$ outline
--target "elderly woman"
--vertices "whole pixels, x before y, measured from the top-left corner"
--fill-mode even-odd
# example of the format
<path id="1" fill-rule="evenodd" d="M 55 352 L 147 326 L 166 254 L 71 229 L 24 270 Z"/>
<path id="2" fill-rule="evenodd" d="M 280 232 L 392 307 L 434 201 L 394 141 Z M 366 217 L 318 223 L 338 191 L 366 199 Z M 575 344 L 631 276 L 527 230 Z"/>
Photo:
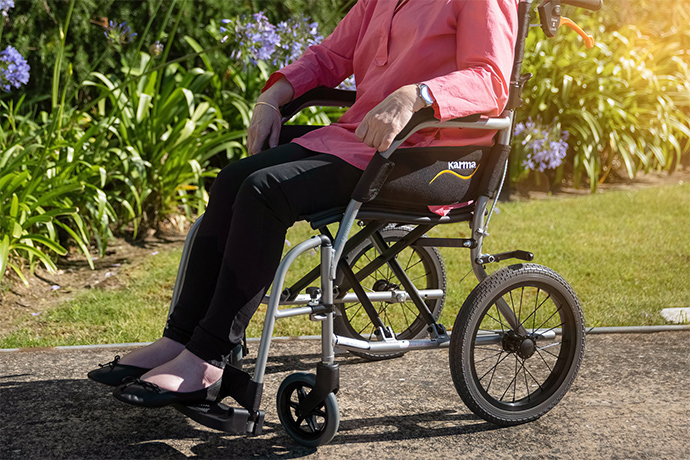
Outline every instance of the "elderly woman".
<path id="1" fill-rule="evenodd" d="M 140 378 L 115 390 L 115 396 L 122 401 L 149 407 L 216 400 L 224 369 L 231 350 L 239 344 L 249 321 L 269 287 L 280 260 L 286 231 L 301 216 L 345 205 L 374 152 L 386 150 L 415 112 L 430 105 L 440 121 L 474 114 L 499 115 L 506 104 L 517 24 L 517 0 L 359 0 L 330 36 L 320 44 L 309 48 L 299 59 L 271 76 L 256 104 L 248 133 L 248 151 L 252 156 L 230 165 L 219 174 L 211 189 L 209 204 L 193 245 L 182 292 L 161 339 L 89 374 L 92 379 L 111 385 L 120 385 L 125 377 Z M 337 122 L 277 147 L 282 122 L 278 107 L 318 86 L 334 87 L 354 73 L 357 86 L 357 101 Z M 424 130 L 410 137 L 403 147 L 458 145 L 492 145 L 492 132 L 468 130 Z M 266 142 L 271 149 L 261 151 Z"/>

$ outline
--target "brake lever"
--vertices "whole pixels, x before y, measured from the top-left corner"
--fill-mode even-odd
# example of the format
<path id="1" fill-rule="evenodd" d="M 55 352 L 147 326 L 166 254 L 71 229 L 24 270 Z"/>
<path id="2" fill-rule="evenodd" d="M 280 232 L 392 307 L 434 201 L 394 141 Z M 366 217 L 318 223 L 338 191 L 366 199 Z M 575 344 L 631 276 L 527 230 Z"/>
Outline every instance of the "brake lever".
<path id="1" fill-rule="evenodd" d="M 569 27 L 581 36 L 587 48 L 589 49 L 593 48 L 595 42 L 593 37 L 589 35 L 579 26 L 575 22 L 568 18 L 561 16 L 562 10 L 561 0 L 544 0 L 538 7 L 539 16 L 542 28 L 546 36 L 551 38 L 555 37 L 559 28 L 563 26 Z"/>
<path id="2" fill-rule="evenodd" d="M 589 49 L 593 48 L 595 41 L 593 36 L 587 34 L 582 28 L 569 18 L 565 17 L 560 18 L 559 28 L 562 26 L 567 26 L 573 30 L 581 36 L 585 44 L 585 46 Z"/>

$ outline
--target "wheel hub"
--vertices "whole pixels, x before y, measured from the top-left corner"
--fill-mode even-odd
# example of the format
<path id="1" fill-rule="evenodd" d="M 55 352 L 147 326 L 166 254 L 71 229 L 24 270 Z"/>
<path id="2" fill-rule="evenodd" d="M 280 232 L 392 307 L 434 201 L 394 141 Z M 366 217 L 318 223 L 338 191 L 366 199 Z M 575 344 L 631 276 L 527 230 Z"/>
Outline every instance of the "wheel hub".
<path id="1" fill-rule="evenodd" d="M 374 291 L 379 292 L 380 292 L 397 289 L 398 285 L 394 283 L 390 283 L 388 280 L 380 279 L 374 283 L 372 287 Z"/>
<path id="2" fill-rule="evenodd" d="M 528 359 L 536 352 L 536 343 L 533 338 L 520 335 L 511 330 L 503 336 L 503 349 L 508 352 L 515 353 L 523 359 Z"/>

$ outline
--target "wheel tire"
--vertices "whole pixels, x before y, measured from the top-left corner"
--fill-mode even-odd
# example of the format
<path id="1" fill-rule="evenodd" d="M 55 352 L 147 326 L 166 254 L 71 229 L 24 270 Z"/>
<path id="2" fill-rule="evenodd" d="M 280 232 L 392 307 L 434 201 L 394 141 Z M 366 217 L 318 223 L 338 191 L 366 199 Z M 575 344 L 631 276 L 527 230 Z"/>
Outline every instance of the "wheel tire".
<path id="1" fill-rule="evenodd" d="M 396 258 L 418 289 L 443 289 L 444 297 L 426 301 L 435 320 L 439 318 L 444 305 L 446 284 L 446 273 L 442 258 L 438 250 L 432 247 L 407 247 Z M 410 300 L 402 303 L 375 302 L 374 306 L 379 313 L 385 325 L 391 327 L 399 340 L 408 340 L 417 339 L 427 335 L 427 325 L 421 317 L 414 303 Z M 336 335 L 369 341 L 376 340 L 375 329 L 360 302 L 351 304 L 338 304 L 338 312 L 334 321 L 334 331 Z M 379 254 L 370 240 L 366 240 L 347 254 L 347 259 L 356 273 L 358 267 L 362 268 Z M 390 268 L 384 266 L 361 282 L 366 291 L 387 290 L 376 287 L 376 283 L 403 288 Z M 381 235 L 388 244 L 396 242 L 408 234 L 413 229 L 408 226 L 388 226 L 381 230 Z M 402 356 L 406 352 L 384 353 L 349 351 L 368 360 L 377 360 L 388 359 Z M 411 275 L 408 270 L 415 271 Z"/>
<path id="2" fill-rule="evenodd" d="M 277 398 L 277 409 L 280 421 L 290 437 L 303 446 L 315 447 L 329 443 L 338 431 L 340 418 L 337 400 L 333 393 L 329 393 L 326 399 L 306 417 L 302 417 L 298 412 L 299 401 L 303 400 L 316 385 L 316 375 L 307 373 L 295 373 L 285 378 L 278 389 Z"/>
<path id="3" fill-rule="evenodd" d="M 565 395 L 575 378 L 583 357 L 585 339 L 584 320 L 579 300 L 567 282 L 551 269 L 536 264 L 519 264 L 503 268 L 479 283 L 465 301 L 455 321 L 451 336 L 449 355 L 451 373 L 457 392 L 470 410 L 487 421 L 502 426 L 515 425 L 535 420 L 551 410 Z M 510 328 L 504 315 L 500 314 L 496 303 L 502 297 L 523 325 L 526 333 L 521 335 Z M 563 332 L 552 339 L 534 335 L 537 329 L 541 335 L 558 328 Z M 481 340 L 489 340 L 495 343 L 477 343 L 478 334 Z"/>

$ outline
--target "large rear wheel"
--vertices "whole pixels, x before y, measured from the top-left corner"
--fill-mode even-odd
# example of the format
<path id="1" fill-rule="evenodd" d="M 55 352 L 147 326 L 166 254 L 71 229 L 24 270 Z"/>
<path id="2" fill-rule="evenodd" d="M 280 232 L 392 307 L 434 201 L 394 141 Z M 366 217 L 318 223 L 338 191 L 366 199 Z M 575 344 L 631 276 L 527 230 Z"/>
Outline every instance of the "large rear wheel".
<path id="1" fill-rule="evenodd" d="M 502 269 L 483 280 L 472 292 L 463 305 L 453 327 L 449 353 L 451 374 L 460 397 L 473 412 L 488 421 L 503 426 L 516 425 L 537 419 L 553 408 L 567 392 L 576 376 L 583 356 L 585 339 L 584 320 L 579 302 L 571 287 L 555 272 L 545 267 L 533 264 L 519 264 Z"/>

